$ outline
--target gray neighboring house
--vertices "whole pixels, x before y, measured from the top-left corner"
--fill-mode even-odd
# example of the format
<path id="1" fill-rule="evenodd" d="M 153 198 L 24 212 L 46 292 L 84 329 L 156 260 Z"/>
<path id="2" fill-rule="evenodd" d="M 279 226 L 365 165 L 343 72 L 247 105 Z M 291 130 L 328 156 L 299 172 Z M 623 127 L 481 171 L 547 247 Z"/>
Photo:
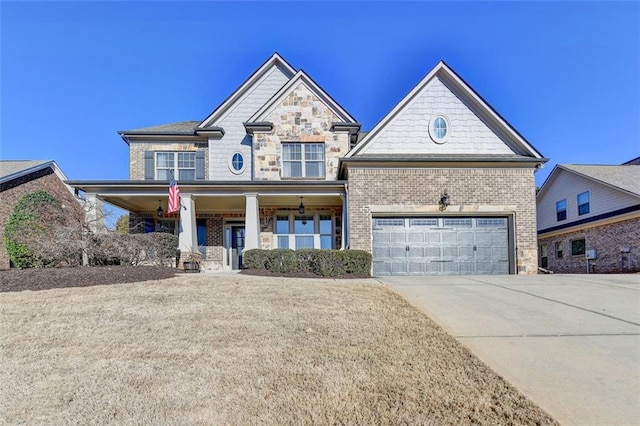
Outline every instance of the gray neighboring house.
<path id="1" fill-rule="evenodd" d="M 69 181 L 90 199 L 101 199 L 130 212 L 130 224 L 140 230 L 178 233 L 180 248 L 185 253 L 197 248 L 204 254 L 203 270 L 231 270 L 241 268 L 243 250 L 255 248 L 272 249 L 278 248 L 359 249 L 372 253 L 374 275 L 514 274 L 537 273 L 537 252 L 534 172 L 547 160 L 444 62 L 440 62 L 368 132 L 361 132 L 361 125 L 303 70 L 296 70 L 276 52 L 205 118 L 118 132 L 129 148 L 129 179 L 120 181 Z M 178 214 L 167 215 L 168 180 L 171 174 L 177 178 L 183 205 Z"/>
<path id="2" fill-rule="evenodd" d="M 640 157 L 620 165 L 586 165 L 560 164 L 555 167 L 537 194 L 537 222 L 540 266 L 557 273 L 583 273 L 588 272 L 605 273 L 640 272 Z"/>

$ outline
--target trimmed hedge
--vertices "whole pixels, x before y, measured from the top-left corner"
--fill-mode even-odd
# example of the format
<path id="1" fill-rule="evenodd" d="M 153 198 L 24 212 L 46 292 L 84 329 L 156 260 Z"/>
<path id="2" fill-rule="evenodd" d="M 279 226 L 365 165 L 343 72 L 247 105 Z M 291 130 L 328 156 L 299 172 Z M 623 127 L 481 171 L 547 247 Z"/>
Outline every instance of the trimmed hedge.
<path id="1" fill-rule="evenodd" d="M 253 249 L 243 252 L 243 266 L 248 269 L 266 270 L 275 273 L 283 273 L 304 272 L 327 277 L 351 274 L 370 274 L 372 259 L 371 253 L 359 250 L 340 250 L 304 249 L 296 251 L 289 249 L 276 249 L 272 250 Z"/>

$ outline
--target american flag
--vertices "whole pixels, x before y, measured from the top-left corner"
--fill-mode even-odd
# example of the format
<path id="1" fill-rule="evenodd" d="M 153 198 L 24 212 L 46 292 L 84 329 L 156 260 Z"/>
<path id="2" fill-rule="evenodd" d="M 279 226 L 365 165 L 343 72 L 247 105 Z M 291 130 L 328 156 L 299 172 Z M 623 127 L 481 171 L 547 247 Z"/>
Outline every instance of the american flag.
<path id="1" fill-rule="evenodd" d="M 169 184 L 169 190 L 168 209 L 168 213 L 172 213 L 180 211 L 180 194 L 178 185 L 175 179 L 172 177 Z"/>

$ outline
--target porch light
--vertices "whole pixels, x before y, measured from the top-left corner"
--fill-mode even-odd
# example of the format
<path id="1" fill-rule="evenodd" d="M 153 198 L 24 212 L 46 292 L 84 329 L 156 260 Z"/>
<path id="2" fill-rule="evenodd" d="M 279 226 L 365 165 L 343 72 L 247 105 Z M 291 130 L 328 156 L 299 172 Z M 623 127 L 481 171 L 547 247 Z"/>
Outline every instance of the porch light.
<path id="1" fill-rule="evenodd" d="M 441 197 L 439 202 L 440 208 L 440 209 L 444 211 L 450 204 L 450 198 L 446 190 L 445 190 L 443 194 L 441 194 Z"/>
<path id="2" fill-rule="evenodd" d="M 298 210 L 300 215 L 304 215 L 305 213 L 305 207 L 302 201 L 303 197 L 299 197 L 301 198 L 300 206 L 299 204 Z"/>
<path id="3" fill-rule="evenodd" d="M 161 205 L 161 200 L 158 200 L 159 204 L 159 206 L 156 211 L 157 213 L 157 217 L 163 217 L 164 212 Z"/>

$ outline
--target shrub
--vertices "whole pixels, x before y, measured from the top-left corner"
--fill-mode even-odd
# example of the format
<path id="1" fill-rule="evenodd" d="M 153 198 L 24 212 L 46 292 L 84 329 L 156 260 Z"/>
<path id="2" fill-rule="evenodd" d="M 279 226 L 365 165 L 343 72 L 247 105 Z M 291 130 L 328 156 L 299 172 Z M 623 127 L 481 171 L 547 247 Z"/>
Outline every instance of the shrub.
<path id="1" fill-rule="evenodd" d="M 59 200 L 46 191 L 41 190 L 24 195 L 16 204 L 4 229 L 3 239 L 11 261 L 18 268 L 32 267 L 55 266 L 67 258 L 74 258 L 68 251 L 74 244 L 66 244 L 65 238 L 73 240 L 80 240 L 79 230 L 67 226 L 66 214 Z M 75 258 L 79 256 L 79 251 L 75 251 Z"/>
<path id="2" fill-rule="evenodd" d="M 115 232 L 104 234 L 96 234 L 91 237 L 87 249 L 90 265 L 128 264 L 172 265 L 178 245 L 178 237 L 172 234 L 164 233 L 130 234 L 122 234 Z"/>
<path id="3" fill-rule="evenodd" d="M 310 273 L 320 276 L 338 276 L 348 274 L 369 274 L 371 269 L 372 257 L 368 252 L 357 250 L 337 250 L 303 249 L 296 251 L 285 249 L 265 250 L 254 249 L 245 251 L 243 259 L 243 266 L 249 269 L 267 270 L 276 273 L 284 273 L 297 272 Z"/>
<path id="4" fill-rule="evenodd" d="M 285 273 L 296 272 L 298 263 L 296 255 L 294 251 L 290 249 L 275 249 L 270 251 L 267 261 L 265 264 L 267 270 L 277 273 Z"/>

